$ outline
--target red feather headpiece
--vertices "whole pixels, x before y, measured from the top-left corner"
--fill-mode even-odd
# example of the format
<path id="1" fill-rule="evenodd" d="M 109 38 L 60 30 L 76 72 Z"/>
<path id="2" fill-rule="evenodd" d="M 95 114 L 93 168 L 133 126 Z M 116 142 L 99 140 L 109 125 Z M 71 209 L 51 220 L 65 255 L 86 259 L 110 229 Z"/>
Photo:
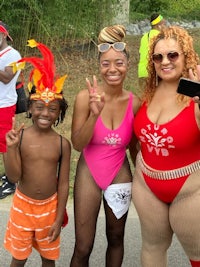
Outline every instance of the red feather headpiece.
<path id="1" fill-rule="evenodd" d="M 37 100 L 42 100 L 48 105 L 49 102 L 55 99 L 63 99 L 62 91 L 63 85 L 67 75 L 62 76 L 55 79 L 55 73 L 56 69 L 54 61 L 54 57 L 51 51 L 48 47 L 41 43 L 38 43 L 33 39 L 28 41 L 27 47 L 28 45 L 32 48 L 37 47 L 42 54 L 43 58 L 33 57 L 25 57 L 21 59 L 17 62 L 12 64 L 14 72 L 20 69 L 24 69 L 26 62 L 31 63 L 35 68 L 30 72 L 28 89 L 30 93 L 32 88 L 34 85 L 36 88 L 36 93 L 30 95 L 30 99 Z"/>

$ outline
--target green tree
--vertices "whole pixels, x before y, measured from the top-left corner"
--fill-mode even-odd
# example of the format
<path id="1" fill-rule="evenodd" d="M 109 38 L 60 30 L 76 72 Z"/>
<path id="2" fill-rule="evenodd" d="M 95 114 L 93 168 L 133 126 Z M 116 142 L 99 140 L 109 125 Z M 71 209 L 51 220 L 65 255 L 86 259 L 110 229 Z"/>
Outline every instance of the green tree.
<path id="1" fill-rule="evenodd" d="M 153 12 L 160 12 L 161 10 L 168 9 L 170 3 L 164 0 L 142 0 L 144 1 L 136 0 L 130 0 L 130 3 L 131 11 L 134 12 L 140 13 L 145 15 L 148 14 L 148 18 Z"/>
<path id="2" fill-rule="evenodd" d="M 114 14 L 112 7 L 118 0 L 75 0 L 22 0 L 21 1 L 15 0 L 3 0 L 1 3 L 1 11 L 4 15 L 1 19 L 10 25 L 10 31 L 19 45 L 20 41 L 31 37 L 46 41 L 50 38 L 54 38 L 57 40 L 64 39 L 85 38 L 89 38 L 98 32 L 101 26 L 106 23 L 110 23 Z"/>

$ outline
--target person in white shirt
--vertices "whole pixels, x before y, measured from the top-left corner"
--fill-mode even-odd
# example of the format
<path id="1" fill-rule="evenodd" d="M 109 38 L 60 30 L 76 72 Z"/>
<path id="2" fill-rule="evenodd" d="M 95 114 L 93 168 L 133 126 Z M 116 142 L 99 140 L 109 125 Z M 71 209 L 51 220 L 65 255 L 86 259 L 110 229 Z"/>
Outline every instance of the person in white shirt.
<path id="1" fill-rule="evenodd" d="M 13 40 L 9 34 L 8 27 L 4 22 L 0 21 L 0 152 L 3 156 L 3 164 L 6 150 L 6 143 L 5 136 L 7 132 L 11 129 L 12 125 L 12 118 L 15 116 L 17 98 L 16 87 L 16 83 L 20 72 L 14 74 L 12 66 L 10 66 L 11 63 L 20 60 L 21 56 L 19 52 L 11 46 L 10 46 L 8 42 Z M 3 183 L 0 188 L 0 199 L 4 198 L 10 194 L 14 193 L 15 189 L 15 184 L 9 182 L 9 179 L 4 175 L 0 178 L 2 178 Z"/>

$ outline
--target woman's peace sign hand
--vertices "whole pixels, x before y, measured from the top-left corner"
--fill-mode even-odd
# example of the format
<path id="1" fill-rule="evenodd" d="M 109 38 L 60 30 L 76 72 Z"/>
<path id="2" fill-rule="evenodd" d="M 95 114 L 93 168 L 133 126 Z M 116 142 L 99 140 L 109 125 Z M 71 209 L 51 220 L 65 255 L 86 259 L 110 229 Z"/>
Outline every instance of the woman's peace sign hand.
<path id="1" fill-rule="evenodd" d="M 12 128 L 8 133 L 7 131 L 6 137 L 6 141 L 7 147 L 12 147 L 14 148 L 18 146 L 20 139 L 20 132 L 24 126 L 24 124 L 23 122 L 19 128 L 16 128 L 15 116 L 14 118 L 13 116 L 12 121 Z"/>
<path id="2" fill-rule="evenodd" d="M 86 77 L 86 83 L 88 88 L 89 96 L 89 103 L 90 111 L 95 115 L 100 115 L 101 112 L 104 106 L 105 102 L 104 93 L 100 94 L 97 93 L 97 90 L 98 88 L 96 76 L 93 76 L 93 85 L 91 85 L 91 83 Z"/>

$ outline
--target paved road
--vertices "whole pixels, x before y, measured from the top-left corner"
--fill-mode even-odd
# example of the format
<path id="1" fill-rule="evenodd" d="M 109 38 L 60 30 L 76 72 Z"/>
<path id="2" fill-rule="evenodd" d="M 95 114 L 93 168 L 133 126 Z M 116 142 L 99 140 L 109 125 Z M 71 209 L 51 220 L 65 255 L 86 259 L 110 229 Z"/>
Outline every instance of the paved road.
<path id="1" fill-rule="evenodd" d="M 140 230 L 138 218 L 133 205 L 132 205 L 129 213 L 126 227 L 125 238 L 125 254 L 123 263 L 122 267 L 140 267 L 140 249 L 141 245 Z M 74 238 L 73 215 L 73 206 L 71 200 L 68 204 L 69 219 L 69 223 L 67 227 L 62 231 L 61 238 L 61 254 L 60 259 L 56 262 L 56 267 L 68 267 L 73 252 Z M 104 267 L 104 258 L 106 245 L 105 232 L 105 224 L 103 210 L 101 210 L 98 221 L 97 227 L 97 231 L 94 248 L 91 256 L 90 263 L 90 267 Z M 10 254 L 4 250 L 3 245 L 3 241 L 6 225 L 8 218 L 10 205 L 12 200 L 12 196 L 8 196 L 6 199 L 0 200 L 0 243 L 2 244 L 0 248 L 0 267 L 9 267 L 9 263 L 11 258 Z M 169 267 L 189 267 L 190 265 L 178 241 L 174 238 L 171 248 L 170 247 L 168 257 L 169 259 Z M 34 250 L 26 264 L 27 267 L 40 267 L 40 259 L 37 253 Z"/>

